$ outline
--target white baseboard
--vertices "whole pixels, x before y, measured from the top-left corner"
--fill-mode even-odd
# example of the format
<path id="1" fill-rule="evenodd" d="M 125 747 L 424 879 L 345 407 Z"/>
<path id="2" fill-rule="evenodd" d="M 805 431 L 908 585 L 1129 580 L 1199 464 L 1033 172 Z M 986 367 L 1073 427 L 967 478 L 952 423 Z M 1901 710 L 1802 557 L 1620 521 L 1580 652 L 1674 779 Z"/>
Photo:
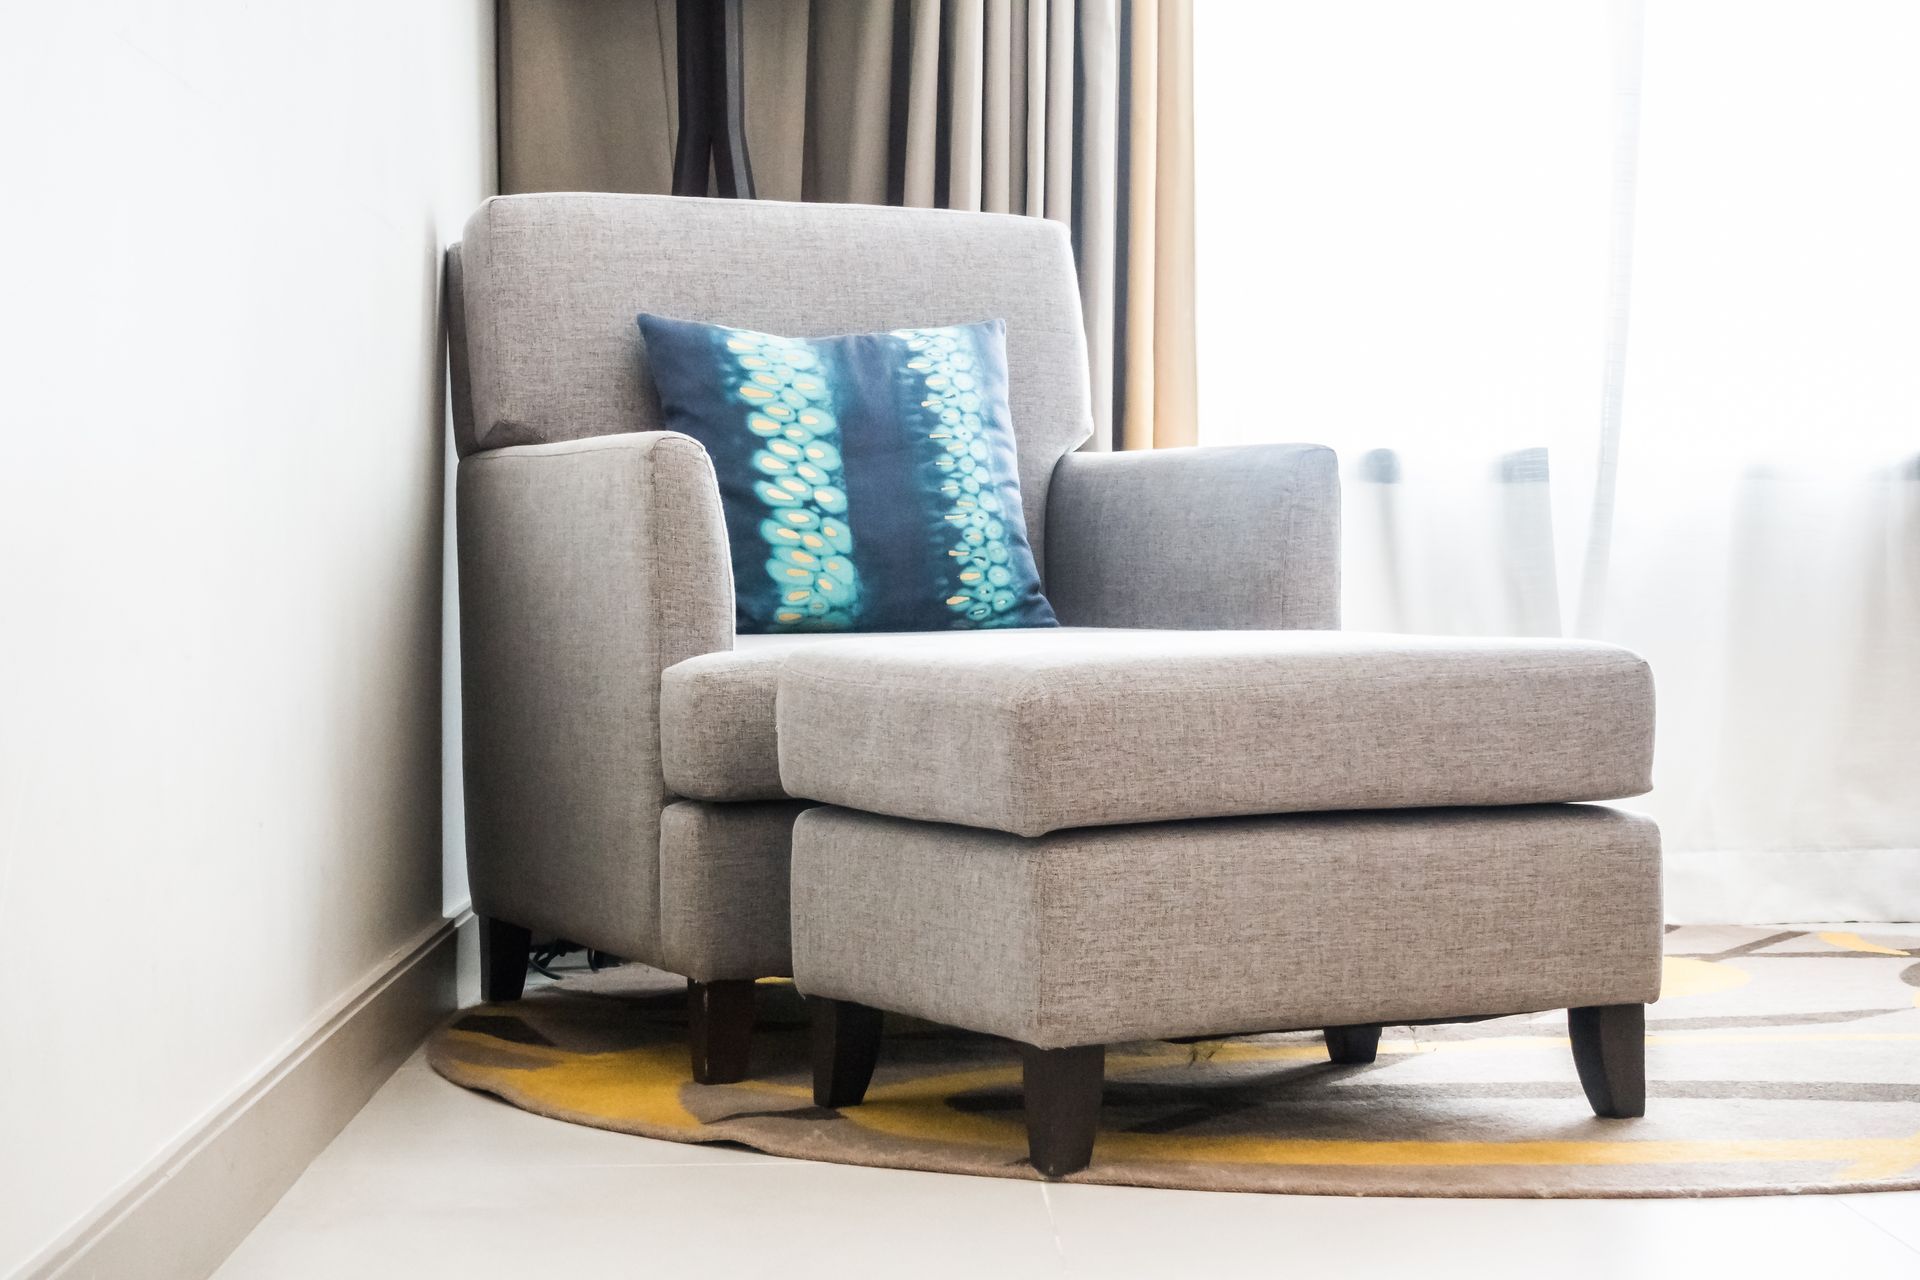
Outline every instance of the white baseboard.
<path id="1" fill-rule="evenodd" d="M 473 933 L 470 913 L 427 927 L 321 1014 L 287 1049 L 70 1232 L 16 1275 L 25 1280 L 206 1280 L 454 1004 L 458 932 Z"/>

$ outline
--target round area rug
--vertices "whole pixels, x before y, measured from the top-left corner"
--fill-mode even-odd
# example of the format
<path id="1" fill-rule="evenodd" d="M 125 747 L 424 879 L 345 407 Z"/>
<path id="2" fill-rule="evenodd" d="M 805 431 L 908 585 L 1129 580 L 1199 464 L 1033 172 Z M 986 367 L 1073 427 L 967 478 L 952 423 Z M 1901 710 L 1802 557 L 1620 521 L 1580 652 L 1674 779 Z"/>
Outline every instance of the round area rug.
<path id="1" fill-rule="evenodd" d="M 1857 932 L 1685 926 L 1668 932 L 1665 994 L 1648 1016 L 1649 1113 L 1638 1121 L 1595 1120 L 1578 1085 L 1560 1012 L 1470 1024 L 1388 1029 L 1375 1065 L 1335 1067 L 1315 1032 L 1244 1036 L 1191 1044 L 1141 1043 L 1109 1049 L 1101 1130 L 1092 1167 L 1068 1181 L 1269 1192 L 1414 1196 L 1585 1197 L 1721 1195 L 1920 1188 L 1920 930 L 1880 925 Z M 763 983 L 751 1081 L 703 1088 L 689 1080 L 681 980 L 632 965 L 533 991 L 523 1000 L 464 1011 L 429 1041 L 430 1062 L 445 1078 L 555 1119 L 675 1141 L 739 1143 L 769 1154 L 878 1166 L 1027 1178 L 1018 1056 L 1006 1042 L 892 1018 L 866 1103 L 837 1112 L 811 1105 L 803 1005 L 789 983 Z"/>

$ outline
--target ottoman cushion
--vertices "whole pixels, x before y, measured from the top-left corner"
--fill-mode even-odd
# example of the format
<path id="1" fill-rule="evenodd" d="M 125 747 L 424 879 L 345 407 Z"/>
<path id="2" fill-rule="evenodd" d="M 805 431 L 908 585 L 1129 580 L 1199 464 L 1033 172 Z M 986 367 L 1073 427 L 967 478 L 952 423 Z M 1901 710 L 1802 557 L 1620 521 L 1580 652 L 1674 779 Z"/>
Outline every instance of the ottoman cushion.
<path id="1" fill-rule="evenodd" d="M 1051 1048 L 1126 1040 L 1443 1018 L 1655 1000 L 1660 984 L 1661 911 L 1658 831 L 1650 820 L 1594 806 L 1540 806 L 1363 814 L 1314 814 L 1073 830 L 1033 839 L 816 807 L 797 817 L 792 847 L 793 975 L 801 989 Z"/>
<path id="2" fill-rule="evenodd" d="M 1289 812 L 1602 800 L 1638 795 L 1650 788 L 1654 697 L 1649 669 L 1638 656 L 1613 646 L 1580 641 L 1447 638 L 1304 631 L 1226 632 L 1006 632 L 990 647 L 964 635 L 891 636 L 794 651 L 781 667 L 777 710 L 780 775 L 787 794 L 876 813 L 1032 835 L 1072 827 Z"/>

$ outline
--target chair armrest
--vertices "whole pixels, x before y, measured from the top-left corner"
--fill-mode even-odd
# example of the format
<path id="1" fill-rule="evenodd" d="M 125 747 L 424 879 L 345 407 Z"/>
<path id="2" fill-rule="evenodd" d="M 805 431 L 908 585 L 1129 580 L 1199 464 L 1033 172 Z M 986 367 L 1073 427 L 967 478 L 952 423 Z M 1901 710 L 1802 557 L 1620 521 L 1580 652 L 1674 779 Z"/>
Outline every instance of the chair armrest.
<path id="1" fill-rule="evenodd" d="M 649 432 L 507 448 L 470 455 L 458 464 L 457 521 L 467 835 L 475 911 L 641 960 L 655 956 L 659 933 L 657 890 L 658 824 L 664 799 L 658 719 L 661 671 L 676 661 L 732 646 L 734 606 L 727 538 L 711 463 L 696 440 L 672 432 Z"/>
<path id="2" fill-rule="evenodd" d="M 1319 445 L 1263 445 L 1064 455 L 1053 474 L 1047 514 L 1046 590 L 1062 624 L 1173 629 L 1337 629 L 1339 625 L 1339 484 L 1334 451 Z"/>

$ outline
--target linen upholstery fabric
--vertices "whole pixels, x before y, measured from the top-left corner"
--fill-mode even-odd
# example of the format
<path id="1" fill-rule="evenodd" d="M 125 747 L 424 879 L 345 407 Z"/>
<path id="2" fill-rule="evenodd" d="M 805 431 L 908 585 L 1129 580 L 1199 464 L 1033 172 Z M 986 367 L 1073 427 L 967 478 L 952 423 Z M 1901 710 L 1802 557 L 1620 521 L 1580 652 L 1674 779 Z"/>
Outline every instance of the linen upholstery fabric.
<path id="1" fill-rule="evenodd" d="M 645 314 L 638 318 L 667 426 L 701 440 L 715 464 L 733 555 L 737 632 L 910 631 L 1055 625 L 1025 535 L 1013 432 L 1007 409 L 1004 326 L 1001 321 L 803 340 Z"/>
<path id="2" fill-rule="evenodd" d="M 1144 1039 L 1509 1013 L 1578 1006 L 1652 1002 L 1660 990 L 1661 918 L 1658 833 L 1652 821 L 1592 805 L 1372 813 L 1326 813 L 1065 831 L 1034 839 L 816 807 L 796 819 L 792 860 L 794 980 L 806 994 L 849 1000 L 1050 1048 Z"/>
<path id="3" fill-rule="evenodd" d="M 470 370 L 473 432 L 463 451 L 658 429 L 661 412 L 644 373 L 635 315 L 643 311 L 803 337 L 1004 318 L 1008 356 L 1008 387 L 1029 541 L 1044 570 L 1043 520 L 1053 464 L 1092 432 L 1087 361 L 1072 255 L 1065 227 L 1043 219 L 941 211 L 644 196 L 557 194 L 495 197 L 469 219 L 460 251 L 467 363 Z"/>
<path id="4" fill-rule="evenodd" d="M 1247 446 L 1067 454 L 1055 469 L 1047 522 L 1053 539 L 1048 569 L 1049 597 L 1061 621 L 1073 625 L 1140 628 L 1338 628 L 1340 617 L 1340 489 L 1334 452 L 1316 445 L 1263 444 Z"/>
<path id="5" fill-rule="evenodd" d="M 790 973 L 788 882 L 791 826 L 804 805 L 791 802 L 707 804 L 680 800 L 667 805 L 661 816 L 659 871 L 661 907 L 659 965 L 698 981 L 784 976 Z"/>
<path id="6" fill-rule="evenodd" d="M 775 714 L 779 671 L 787 655 L 806 645 L 844 643 L 853 636 L 826 634 L 784 635 L 737 635 L 733 648 L 689 658 L 666 669 L 662 674 L 660 716 L 664 780 L 675 795 L 710 801 L 744 801 L 786 798 L 780 783 Z"/>
<path id="7" fill-rule="evenodd" d="M 1649 790 L 1653 723 L 1652 683 L 1646 663 L 1625 649 L 1583 641 L 1449 638 L 1301 631 L 1010 633 L 990 651 L 945 634 L 858 641 L 790 654 L 780 676 L 777 717 L 782 782 L 791 795 L 883 814 L 1033 835 L 1070 827 L 1297 811 L 1512 804 L 1621 798 Z"/>
<path id="8" fill-rule="evenodd" d="M 477 913 L 556 933 L 614 954 L 644 960 L 659 955 L 659 813 L 664 800 L 657 718 L 661 671 L 679 660 L 730 644 L 732 605 L 725 532 L 711 466 L 697 443 L 681 435 L 654 432 L 504 449 L 463 459 L 457 484 L 467 837 L 474 906 Z"/>
<path id="9" fill-rule="evenodd" d="M 788 655 L 807 647 L 837 645 L 875 637 L 844 633 L 737 635 L 732 649 L 698 655 L 675 664 L 662 672 L 660 713 L 664 778 L 674 795 L 710 801 L 749 801 L 787 798 L 780 779 L 775 706 L 780 672 Z M 991 645 L 1017 632 L 972 632 L 968 638 L 980 645 Z"/>
<path id="10" fill-rule="evenodd" d="M 449 391 L 448 408 L 456 454 L 463 457 L 476 449 L 471 390 L 472 381 L 465 325 L 465 310 L 462 259 L 460 245 L 454 244 L 446 250 L 443 274 L 444 302 L 448 333 Z"/>

